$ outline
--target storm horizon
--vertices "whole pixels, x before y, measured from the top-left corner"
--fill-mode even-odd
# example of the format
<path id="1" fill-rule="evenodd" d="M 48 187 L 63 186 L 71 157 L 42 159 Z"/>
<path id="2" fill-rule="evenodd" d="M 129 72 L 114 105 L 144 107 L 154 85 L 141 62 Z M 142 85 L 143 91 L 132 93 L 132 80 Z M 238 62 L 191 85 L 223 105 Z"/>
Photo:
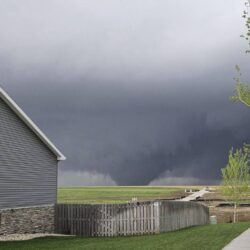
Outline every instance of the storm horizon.
<path id="1" fill-rule="evenodd" d="M 66 156 L 67 160 L 59 163 L 59 186 L 118 185 L 208 185 L 220 183 L 221 176 L 220 171 L 226 164 L 230 147 L 238 148 L 250 141 L 250 118 L 248 108 L 241 104 L 234 104 L 229 99 L 234 90 L 235 65 L 240 64 L 245 82 L 250 82 L 248 57 L 245 53 L 247 44 L 240 36 L 244 31 L 244 21 L 241 16 L 244 8 L 244 1 L 224 0 L 204 2 L 193 0 L 191 4 L 183 0 L 178 2 L 168 1 L 139 0 L 131 1 L 102 0 L 85 1 L 75 0 L 29 1 L 0 1 L 0 84 Z"/>

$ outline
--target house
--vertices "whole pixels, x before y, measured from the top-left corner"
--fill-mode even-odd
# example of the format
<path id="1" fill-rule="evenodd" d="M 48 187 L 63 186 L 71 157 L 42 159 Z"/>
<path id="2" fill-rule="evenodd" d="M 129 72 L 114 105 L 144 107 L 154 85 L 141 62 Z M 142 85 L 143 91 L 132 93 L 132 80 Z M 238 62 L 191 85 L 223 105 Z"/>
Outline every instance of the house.
<path id="1" fill-rule="evenodd" d="M 54 232 L 54 220 L 55 206 L 57 199 L 57 180 L 58 162 L 67 159 L 34 123 L 2 88 L 0 88 L 0 234 L 17 233 L 50 232 Z"/>

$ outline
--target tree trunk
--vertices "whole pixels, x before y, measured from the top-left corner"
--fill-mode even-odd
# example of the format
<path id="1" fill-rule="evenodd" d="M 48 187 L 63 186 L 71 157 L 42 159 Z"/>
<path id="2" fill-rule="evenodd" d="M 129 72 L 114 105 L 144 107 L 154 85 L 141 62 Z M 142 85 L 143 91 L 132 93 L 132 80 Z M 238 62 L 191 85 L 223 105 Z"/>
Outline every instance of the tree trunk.
<path id="1" fill-rule="evenodd" d="M 237 222 L 236 221 L 236 214 L 237 210 L 236 212 L 237 206 L 236 202 L 235 204 L 234 202 L 234 210 L 233 219 L 233 223 Z"/>

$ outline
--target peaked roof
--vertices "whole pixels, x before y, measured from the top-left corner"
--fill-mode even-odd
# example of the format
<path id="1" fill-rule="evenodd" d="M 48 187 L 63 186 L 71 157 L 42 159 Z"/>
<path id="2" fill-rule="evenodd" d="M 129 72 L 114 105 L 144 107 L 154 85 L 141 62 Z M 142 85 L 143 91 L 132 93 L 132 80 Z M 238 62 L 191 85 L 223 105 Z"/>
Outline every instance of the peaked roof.
<path id="1" fill-rule="evenodd" d="M 0 98 L 2 98 L 7 105 L 11 108 L 24 123 L 36 134 L 39 138 L 55 155 L 59 161 L 63 160 L 67 159 L 66 158 L 56 147 L 48 138 L 38 127 L 24 112 L 15 102 L 0 86 Z"/>

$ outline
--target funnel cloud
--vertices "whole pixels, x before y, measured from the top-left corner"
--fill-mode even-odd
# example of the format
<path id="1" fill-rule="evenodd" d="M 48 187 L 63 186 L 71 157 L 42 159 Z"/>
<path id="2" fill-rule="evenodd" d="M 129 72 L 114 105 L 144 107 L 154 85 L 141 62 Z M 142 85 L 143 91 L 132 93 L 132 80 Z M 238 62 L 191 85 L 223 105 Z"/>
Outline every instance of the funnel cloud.
<path id="1" fill-rule="evenodd" d="M 241 17 L 244 2 L 225 0 L 203 2 L 196 0 L 189 2 L 182 0 L 178 2 L 161 0 L 157 1 L 150 0 L 120 1 L 114 0 L 104 1 L 98 0 L 88 1 L 72 0 L 32 1 L 28 0 L 1 1 L 0 16 L 0 81 L 2 86 L 52 140 L 68 158 L 59 165 L 59 185 L 147 185 L 216 184 L 220 182 L 220 169 L 225 166 L 229 149 L 250 141 L 250 109 L 240 104 L 233 104 L 228 100 L 234 89 L 234 64 L 240 64 L 243 72 L 248 72 L 249 58 L 244 53 L 246 45 L 239 36 L 244 32 L 244 22 Z M 244 80 L 249 81 L 246 74 Z"/>

